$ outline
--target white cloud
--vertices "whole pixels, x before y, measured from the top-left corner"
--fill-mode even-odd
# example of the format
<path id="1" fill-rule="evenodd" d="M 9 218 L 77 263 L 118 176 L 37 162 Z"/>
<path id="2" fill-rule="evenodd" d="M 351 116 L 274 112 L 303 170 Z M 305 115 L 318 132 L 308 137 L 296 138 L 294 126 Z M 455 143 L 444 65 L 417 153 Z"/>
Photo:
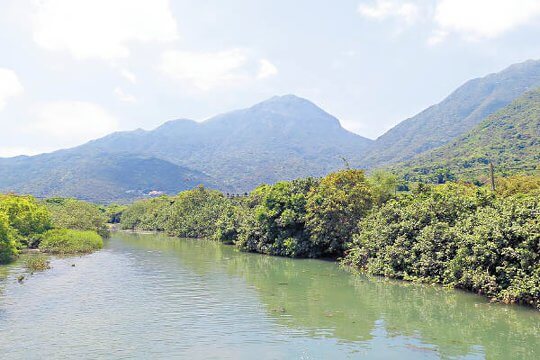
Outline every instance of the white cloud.
<path id="1" fill-rule="evenodd" d="M 43 104 L 39 106 L 36 112 L 36 120 L 25 127 L 23 130 L 29 133 L 37 133 L 42 136 L 53 137 L 56 147 L 62 147 L 73 146 L 110 133 L 117 130 L 118 126 L 117 120 L 104 109 L 98 105 L 93 103 L 77 101 L 58 101 Z"/>
<path id="2" fill-rule="evenodd" d="M 266 59 L 261 59 L 259 62 L 259 70 L 257 76 L 257 78 L 262 79 L 268 78 L 274 76 L 278 74 L 278 70 L 276 66 Z"/>
<path id="3" fill-rule="evenodd" d="M 124 102 L 134 103 L 136 102 L 136 98 L 133 95 L 125 93 L 120 87 L 116 87 L 114 90 L 114 95 L 120 100 Z"/>
<path id="4" fill-rule="evenodd" d="M 418 6 L 415 3 L 392 0 L 377 0 L 370 5 L 362 2 L 358 7 L 358 12 L 365 17 L 377 20 L 384 20 L 390 18 L 395 18 L 400 19 L 410 24 L 415 22 L 419 18 L 420 10 Z"/>
<path id="5" fill-rule="evenodd" d="M 444 41 L 448 35 L 448 32 L 443 30 L 436 30 L 430 35 L 427 41 L 428 45 L 433 46 L 438 44 Z"/>
<path id="6" fill-rule="evenodd" d="M 34 40 L 42 47 L 49 50 L 67 50 L 76 58 L 81 59 L 96 58 L 108 60 L 129 57 L 129 51 L 128 46 L 130 42 L 167 42 L 177 39 L 177 25 L 170 9 L 168 0 L 43 0 L 35 2 L 36 10 L 34 18 Z"/>
<path id="7" fill-rule="evenodd" d="M 277 72 L 277 68 L 266 59 L 259 60 L 259 69 L 255 72 L 249 70 L 254 61 L 249 55 L 247 50 L 235 48 L 217 52 L 195 52 L 171 50 L 163 53 L 161 58 L 160 69 L 163 73 L 174 79 L 182 81 L 200 90 L 210 90 L 215 88 L 260 78 L 261 79 L 273 75 Z"/>
<path id="8" fill-rule="evenodd" d="M 534 19 L 540 17 L 540 1 L 536 0 L 440 0 L 436 6 L 434 19 L 440 31 L 459 33 L 469 40 L 477 40 L 483 38 L 493 38 L 517 27 L 523 25 L 530 23 Z"/>
<path id="9" fill-rule="evenodd" d="M 16 73 L 12 69 L 0 68 L 0 112 L 6 105 L 8 98 L 16 96 L 20 94 L 24 91 L 23 87 L 18 78 Z"/>
<path id="10" fill-rule="evenodd" d="M 121 69 L 120 71 L 120 75 L 133 84 L 136 84 L 137 80 L 137 78 L 135 74 L 126 69 Z"/>

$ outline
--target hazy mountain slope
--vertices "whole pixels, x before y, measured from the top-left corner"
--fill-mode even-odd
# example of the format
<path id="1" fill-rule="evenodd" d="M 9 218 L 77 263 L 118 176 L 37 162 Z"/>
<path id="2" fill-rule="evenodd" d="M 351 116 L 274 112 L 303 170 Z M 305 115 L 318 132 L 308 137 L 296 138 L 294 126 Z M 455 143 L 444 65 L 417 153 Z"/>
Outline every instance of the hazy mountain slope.
<path id="1" fill-rule="evenodd" d="M 40 197 L 65 196 L 100 202 L 130 200 L 141 197 L 153 190 L 174 193 L 191 188 L 199 184 L 215 187 L 215 182 L 207 176 L 197 171 L 190 170 L 156 158 L 149 158 L 133 155 L 103 153 L 90 155 L 86 154 L 82 155 L 67 151 L 59 152 L 31 157 L 20 157 L 9 159 L 0 159 L 0 192 L 30 193 Z"/>
<path id="2" fill-rule="evenodd" d="M 347 131 L 341 127 L 338 120 L 307 100 L 291 95 L 272 98 L 249 108 L 220 115 L 200 123 L 189 120 L 178 120 L 168 122 L 154 130 L 116 133 L 80 147 L 77 151 L 84 152 L 104 151 L 109 152 L 127 152 L 152 156 L 204 172 L 218 180 L 224 189 L 235 191 L 247 191 L 264 182 L 272 182 L 306 176 L 316 176 L 343 167 L 343 156 L 353 164 L 359 164 L 364 153 L 373 141 Z"/>
<path id="3" fill-rule="evenodd" d="M 220 115 L 201 123 L 188 120 L 170 121 L 151 131 L 140 130 L 115 133 L 75 148 L 37 156 L 0 159 L 0 191 L 13 191 L 34 194 L 40 196 L 72 196 L 94 200 L 109 200 L 130 199 L 150 190 L 174 192 L 202 183 L 225 191 L 247 191 L 262 183 L 308 176 L 322 175 L 344 166 L 342 156 L 353 164 L 358 164 L 372 141 L 344 130 L 338 120 L 307 100 L 289 95 L 273 98 L 249 108 Z"/>
<path id="4" fill-rule="evenodd" d="M 410 178 L 422 178 L 429 177 L 441 169 L 447 170 L 462 179 L 475 178 L 487 174 L 486 168 L 490 161 L 494 162 L 497 173 L 508 173 L 525 171 L 533 169 L 540 169 L 540 88 L 526 93 L 501 110 L 487 118 L 468 133 L 442 147 L 416 157 L 410 161 L 396 167 Z"/>
<path id="5" fill-rule="evenodd" d="M 373 167 L 407 160 L 418 154 L 440 146 L 463 134 L 471 129 L 486 117 L 507 105 L 527 91 L 540 86 L 540 61 L 530 61 L 513 65 L 500 72 L 469 81 L 455 91 L 440 103 L 430 107 L 417 115 L 402 122 L 377 139 L 373 147 L 364 160 L 364 165 Z"/>

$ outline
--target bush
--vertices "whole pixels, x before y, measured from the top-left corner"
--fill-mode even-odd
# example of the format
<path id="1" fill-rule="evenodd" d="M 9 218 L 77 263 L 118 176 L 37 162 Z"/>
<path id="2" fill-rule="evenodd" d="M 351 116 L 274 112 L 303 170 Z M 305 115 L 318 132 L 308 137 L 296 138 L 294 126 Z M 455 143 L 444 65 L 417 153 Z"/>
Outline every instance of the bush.
<path id="1" fill-rule="evenodd" d="M 248 201 L 252 203 L 253 208 L 246 217 L 241 228 L 237 245 L 244 251 L 258 252 L 273 255 L 297 257 L 318 257 L 318 252 L 311 241 L 309 234 L 305 226 L 306 216 L 306 206 L 308 194 L 317 184 L 317 180 L 309 178 L 295 180 L 288 182 L 279 182 L 274 185 L 263 185 L 253 191 Z"/>
<path id="2" fill-rule="evenodd" d="M 0 264 L 9 263 L 18 253 L 15 241 L 13 240 L 12 230 L 9 225 L 9 221 L 7 215 L 0 212 Z"/>
<path id="3" fill-rule="evenodd" d="M 337 257 L 342 255 L 346 245 L 352 240 L 352 236 L 357 230 L 359 220 L 364 217 L 371 208 L 373 203 L 372 187 L 367 183 L 363 170 L 343 170 L 329 175 L 322 179 L 317 187 L 313 187 L 309 193 L 307 202 L 306 227 L 310 234 L 310 238 L 313 243 L 318 255 Z"/>
<path id="4" fill-rule="evenodd" d="M 66 229 L 54 229 L 46 232 L 42 237 L 39 247 L 39 249 L 47 253 L 60 254 L 90 253 L 103 247 L 103 241 L 101 236 L 94 231 L 85 231 Z"/>
<path id="5" fill-rule="evenodd" d="M 217 222 L 221 214 L 229 202 L 220 191 L 208 190 L 201 186 L 197 187 L 199 188 L 182 192 L 172 199 L 172 204 L 167 210 L 165 227 L 165 231 L 170 235 L 179 237 L 194 238 L 202 238 L 211 237 L 216 233 L 217 227 Z"/>
<path id="6" fill-rule="evenodd" d="M 90 230 L 95 232 L 104 237 L 108 237 L 107 216 L 101 211 L 97 205 L 74 199 L 54 198 L 45 200 L 45 203 L 51 214 L 52 224 L 55 228 L 62 228 L 76 230 Z"/>
<path id="7" fill-rule="evenodd" d="M 14 231 L 15 240 L 25 246 L 32 247 L 34 240 L 36 234 L 42 233 L 51 228 L 51 223 L 50 214 L 46 207 L 39 204 L 32 196 L 0 195 L 0 213 L 4 213 L 7 217 L 9 225 Z"/>
<path id="8" fill-rule="evenodd" d="M 50 264 L 48 260 L 48 257 L 42 254 L 35 254 L 31 255 L 27 255 L 24 260 L 25 264 L 25 267 L 32 272 L 38 271 L 42 271 L 46 270 L 50 268 Z"/>
<path id="9" fill-rule="evenodd" d="M 163 196 L 161 197 L 145 200 L 140 200 L 135 202 L 124 210 L 121 217 L 121 229 L 151 231 L 164 231 L 166 226 L 167 221 L 170 214 L 170 210 L 171 206 L 174 201 L 172 197 Z"/>

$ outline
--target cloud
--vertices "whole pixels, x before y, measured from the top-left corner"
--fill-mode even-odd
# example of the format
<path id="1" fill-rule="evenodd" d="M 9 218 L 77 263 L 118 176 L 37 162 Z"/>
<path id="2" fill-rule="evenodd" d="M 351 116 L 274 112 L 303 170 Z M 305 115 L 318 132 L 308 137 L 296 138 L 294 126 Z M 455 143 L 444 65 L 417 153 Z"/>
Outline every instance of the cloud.
<path id="1" fill-rule="evenodd" d="M 246 50 L 237 48 L 216 52 L 197 52 L 170 50 L 163 53 L 161 58 L 160 69 L 163 73 L 174 79 L 182 81 L 191 86 L 203 91 L 258 78 L 265 78 L 273 75 L 278 72 L 274 65 L 265 59 L 259 60 L 259 69 L 257 73 L 253 73 L 249 68 L 253 61 Z"/>
<path id="2" fill-rule="evenodd" d="M 177 39 L 177 25 L 170 9 L 168 0 L 43 0 L 35 2 L 35 11 L 33 25 L 33 38 L 42 47 L 49 50 L 66 50 L 78 59 L 84 59 L 95 58 L 109 60 L 128 57 L 130 52 L 128 45 L 132 42 L 168 42 Z"/>
<path id="3" fill-rule="evenodd" d="M 259 61 L 260 67 L 259 65 L 259 70 L 257 76 L 258 79 L 263 79 L 274 76 L 278 74 L 278 70 L 276 66 L 266 59 L 262 59 Z"/>
<path id="4" fill-rule="evenodd" d="M 402 20 L 406 23 L 411 24 L 415 22 L 419 18 L 420 12 L 420 8 L 415 4 L 411 2 L 407 2 L 391 0 L 377 0 L 371 5 L 362 2 L 358 7 L 357 11 L 364 17 L 379 20 L 385 20 L 389 18 L 394 18 Z"/>
<path id="5" fill-rule="evenodd" d="M 8 98 L 16 96 L 20 94 L 24 91 L 23 87 L 19 80 L 17 74 L 13 70 L 4 68 L 0 68 L 0 111 L 3 110 L 7 103 Z"/>
<path id="6" fill-rule="evenodd" d="M 137 80 L 137 78 L 135 74 L 126 69 L 121 69 L 120 71 L 120 75 L 127 80 L 133 84 L 136 84 Z"/>
<path id="7" fill-rule="evenodd" d="M 114 90 L 114 95 L 120 100 L 124 102 L 134 103 L 136 102 L 136 98 L 133 95 L 125 93 L 120 87 L 116 87 Z"/>
<path id="8" fill-rule="evenodd" d="M 467 40 L 478 40 L 484 38 L 494 38 L 519 26 L 531 23 L 533 19 L 540 17 L 540 1 L 536 0 L 440 0 L 437 5 L 435 11 L 434 20 L 438 27 L 438 31 L 462 34 Z"/>
<path id="9" fill-rule="evenodd" d="M 43 136 L 53 138 L 55 145 L 59 147 L 73 146 L 110 133 L 118 129 L 118 121 L 104 109 L 98 105 L 93 103 L 78 101 L 58 101 L 43 104 L 39 106 L 35 114 L 37 119 L 23 128 L 26 133 L 37 133 Z"/>

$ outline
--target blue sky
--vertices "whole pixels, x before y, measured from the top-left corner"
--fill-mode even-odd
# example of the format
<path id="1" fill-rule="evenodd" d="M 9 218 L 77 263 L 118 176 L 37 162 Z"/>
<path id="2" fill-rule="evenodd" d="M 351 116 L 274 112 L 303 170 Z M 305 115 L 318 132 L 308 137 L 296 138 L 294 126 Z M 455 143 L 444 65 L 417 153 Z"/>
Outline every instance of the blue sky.
<path id="1" fill-rule="evenodd" d="M 0 0 L 0 156 L 38 153 L 76 145 L 116 130 L 150 129 L 168 120 L 179 118 L 202 120 L 218 113 L 249 106 L 272 96 L 292 93 L 309 99 L 339 118 L 345 128 L 373 139 L 402 120 L 441 100 L 453 90 L 467 80 L 501 70 L 510 64 L 540 57 L 540 0 L 342 0 L 338 1 L 296 0 L 198 0 Z"/>

